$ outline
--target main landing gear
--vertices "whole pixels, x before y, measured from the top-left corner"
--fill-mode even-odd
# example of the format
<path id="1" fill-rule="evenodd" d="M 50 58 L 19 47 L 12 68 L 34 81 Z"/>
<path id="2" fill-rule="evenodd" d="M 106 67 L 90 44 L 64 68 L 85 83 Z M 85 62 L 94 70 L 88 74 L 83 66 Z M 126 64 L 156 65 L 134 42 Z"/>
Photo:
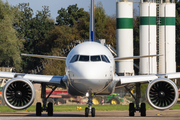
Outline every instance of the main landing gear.
<path id="1" fill-rule="evenodd" d="M 146 116 L 146 104 L 145 103 L 141 103 L 141 107 L 139 107 L 139 100 L 141 97 L 140 85 L 142 85 L 140 83 L 136 83 L 136 96 L 135 96 L 131 93 L 131 89 L 129 89 L 126 87 L 125 87 L 133 97 L 135 99 L 136 107 L 135 109 L 134 104 L 135 103 L 130 103 L 129 106 L 129 116 L 134 116 L 134 114 L 137 110 L 138 111 L 141 113 L 141 116 Z"/>
<path id="2" fill-rule="evenodd" d="M 43 114 L 40 114 L 44 111 L 46 111 L 48 115 L 49 116 L 53 116 L 53 103 L 51 102 L 49 102 L 47 106 L 47 100 L 52 93 L 57 87 L 52 88 L 52 90 L 48 96 L 46 98 L 46 85 L 47 84 L 43 83 L 41 85 L 42 89 L 41 87 L 41 96 L 43 104 L 43 107 L 42 107 L 40 102 L 39 101 L 36 105 L 36 116 L 40 116 Z"/>
<path id="3" fill-rule="evenodd" d="M 91 107 L 93 104 L 92 100 L 94 95 L 92 94 L 90 94 L 88 98 L 88 107 L 85 108 L 85 117 L 88 117 L 89 116 L 89 112 L 93 118 L 94 116 L 95 118 L 95 108 L 91 108 Z"/>

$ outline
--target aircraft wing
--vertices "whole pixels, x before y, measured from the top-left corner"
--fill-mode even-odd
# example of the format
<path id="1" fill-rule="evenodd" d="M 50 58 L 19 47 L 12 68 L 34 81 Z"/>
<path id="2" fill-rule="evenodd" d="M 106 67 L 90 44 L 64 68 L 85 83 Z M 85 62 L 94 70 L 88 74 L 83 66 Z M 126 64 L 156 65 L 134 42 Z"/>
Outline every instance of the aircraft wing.
<path id="1" fill-rule="evenodd" d="M 175 72 L 177 73 L 170 73 L 162 74 L 148 75 L 144 75 L 128 76 L 118 76 L 116 75 L 114 80 L 118 82 L 117 83 L 116 87 L 124 86 L 133 84 L 138 83 L 147 83 L 151 82 L 151 81 L 156 79 L 160 77 L 162 77 L 170 79 L 176 79 L 180 78 L 180 72 Z"/>
<path id="2" fill-rule="evenodd" d="M 137 75 L 135 76 L 116 76 L 115 79 L 117 82 L 120 82 L 120 85 L 130 84 L 139 83 L 147 83 L 153 80 L 158 78 L 158 76 L 154 75 Z"/>
<path id="3" fill-rule="evenodd" d="M 42 58 L 52 59 L 61 60 L 66 60 L 66 57 L 54 56 L 40 55 L 30 54 L 26 54 L 23 53 L 20 55 L 25 56 L 33 57 Z"/>
<path id="4" fill-rule="evenodd" d="M 163 56 L 161 55 L 141 55 L 143 56 L 139 56 L 125 57 L 115 57 L 114 60 L 117 61 L 123 60 L 134 59 L 145 58 L 150 57 Z"/>
<path id="5" fill-rule="evenodd" d="M 22 73 L 18 73 L 4 72 L 0 72 L 0 78 L 11 79 L 19 77 L 19 76 L 23 79 L 25 79 L 31 81 L 33 83 L 41 83 L 54 84 L 64 87 L 65 87 L 64 81 L 65 81 L 67 80 L 66 76 L 59 76 L 43 75 L 28 74 Z"/>
<path id="6" fill-rule="evenodd" d="M 169 73 L 165 74 L 165 77 L 169 79 L 176 79 L 180 78 L 180 72 L 175 72 L 177 73 Z"/>

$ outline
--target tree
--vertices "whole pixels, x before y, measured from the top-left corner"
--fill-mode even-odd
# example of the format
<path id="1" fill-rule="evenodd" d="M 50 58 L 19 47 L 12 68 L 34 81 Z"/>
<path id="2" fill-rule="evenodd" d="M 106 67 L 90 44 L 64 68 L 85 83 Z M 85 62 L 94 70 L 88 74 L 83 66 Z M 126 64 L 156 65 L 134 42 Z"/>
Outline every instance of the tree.
<path id="1" fill-rule="evenodd" d="M 89 39 L 89 29 L 90 19 L 90 15 L 87 11 L 85 16 L 87 17 L 79 18 L 78 22 L 79 21 L 80 22 L 76 23 L 75 27 L 78 31 L 81 37 L 81 39 Z"/>
<path id="2" fill-rule="evenodd" d="M 78 9 L 77 4 L 73 5 L 69 5 L 69 7 L 67 9 L 63 8 L 62 7 L 59 11 L 58 9 L 58 14 L 59 14 L 56 18 L 56 20 L 57 24 L 61 26 L 63 25 L 67 25 L 71 27 L 75 25 L 78 21 L 78 19 L 83 17 L 87 14 L 86 13 L 83 8 L 79 8 Z"/>
<path id="3" fill-rule="evenodd" d="M 18 9 L 16 8 L 11 7 L 8 3 L 8 2 L 3 3 L 2 0 L 0 0 L 0 65 L 2 66 L 11 67 L 15 67 L 17 72 L 21 70 L 21 59 L 20 54 L 21 50 L 23 47 L 23 40 L 20 38 L 18 38 L 18 34 L 14 28 L 13 25 L 16 21 L 16 17 L 19 13 Z"/>
<path id="4" fill-rule="evenodd" d="M 180 58 L 180 34 L 178 34 L 180 31 L 180 1 L 177 1 L 176 6 L 176 59 L 177 71 L 180 71 L 180 62 L 178 61 Z"/>
<path id="5" fill-rule="evenodd" d="M 77 29 L 73 28 L 75 27 L 70 27 L 66 25 L 62 26 L 55 26 L 55 28 L 48 32 L 48 36 L 46 42 L 47 47 L 46 48 L 52 52 L 48 53 L 50 55 L 59 56 L 63 56 L 62 51 L 62 49 L 65 49 L 69 47 L 67 46 L 75 40 L 79 39 L 80 36 L 79 35 Z M 44 63 L 45 69 L 43 70 L 43 74 L 49 74 L 60 75 L 64 75 L 65 73 L 65 62 L 61 61 L 53 60 L 43 60 L 43 65 Z"/>
<path id="6" fill-rule="evenodd" d="M 103 32 L 102 32 L 105 28 L 105 27 L 107 20 L 107 16 L 105 14 L 105 9 L 104 11 L 103 6 L 101 2 L 100 3 L 99 1 L 95 7 L 95 38 L 98 39 L 103 39 Z"/>
<path id="7" fill-rule="evenodd" d="M 19 4 L 19 9 L 21 12 L 19 22 L 18 22 L 15 24 L 14 25 L 19 34 L 21 34 L 24 40 L 24 48 L 21 52 L 25 53 L 36 54 L 44 54 L 48 52 L 45 48 L 44 40 L 46 39 L 48 31 L 54 28 L 54 22 L 50 17 L 50 11 L 48 6 L 43 6 L 43 7 L 42 11 L 37 11 L 37 12 L 34 18 L 33 15 L 33 10 L 29 7 L 29 3 L 21 3 L 23 4 Z M 22 62 L 24 70 L 26 71 L 23 72 L 27 72 L 26 70 L 29 70 L 34 68 L 38 65 L 40 64 L 40 59 L 28 57 L 23 57 L 23 62 Z"/>
<path id="8" fill-rule="evenodd" d="M 116 48 L 116 16 L 111 16 L 113 17 L 107 17 L 107 22 L 106 22 L 104 30 L 101 32 L 103 32 L 102 37 L 104 39 L 106 39 L 106 44 L 110 44 L 111 45 L 115 48 Z"/>

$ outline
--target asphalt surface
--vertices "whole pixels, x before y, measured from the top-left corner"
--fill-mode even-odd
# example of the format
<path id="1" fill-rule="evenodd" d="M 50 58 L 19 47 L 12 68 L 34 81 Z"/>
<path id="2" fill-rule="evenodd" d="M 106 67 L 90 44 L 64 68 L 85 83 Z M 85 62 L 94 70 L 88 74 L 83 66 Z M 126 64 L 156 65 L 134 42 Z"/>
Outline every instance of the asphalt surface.
<path id="1" fill-rule="evenodd" d="M 35 113 L 28 112 L 14 113 L 0 113 L 0 120 L 58 120 L 62 119 L 69 120 L 106 120 L 145 120 L 143 119 L 150 120 L 180 120 L 180 110 L 169 110 L 163 111 L 151 110 L 147 110 L 146 117 L 141 117 L 139 112 L 136 112 L 134 117 L 129 117 L 128 114 L 129 114 L 128 111 L 106 111 L 100 112 L 102 111 L 96 111 L 96 117 L 91 117 L 90 113 L 89 116 L 90 117 L 84 117 L 84 113 L 83 111 L 69 112 L 54 112 L 54 115 L 50 117 L 48 116 L 47 115 L 45 111 L 44 113 L 43 111 L 42 116 L 39 117 L 35 115 Z"/>

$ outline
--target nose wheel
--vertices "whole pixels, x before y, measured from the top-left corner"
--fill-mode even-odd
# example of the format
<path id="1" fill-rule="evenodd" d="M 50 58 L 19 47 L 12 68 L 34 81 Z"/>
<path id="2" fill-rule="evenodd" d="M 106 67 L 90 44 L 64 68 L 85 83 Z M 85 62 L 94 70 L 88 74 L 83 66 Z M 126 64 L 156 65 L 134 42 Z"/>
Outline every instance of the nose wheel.
<path id="1" fill-rule="evenodd" d="M 85 117 L 88 117 L 90 112 L 88 107 L 86 107 L 85 110 Z M 95 108 L 92 108 L 91 111 L 91 116 L 94 117 L 95 117 Z"/>
<path id="2" fill-rule="evenodd" d="M 88 107 L 85 108 L 85 117 L 88 117 L 90 112 L 91 114 L 92 115 L 90 116 L 95 117 L 95 108 L 91 108 L 91 107 L 93 104 L 92 100 L 94 95 L 93 94 L 89 94 L 91 95 L 88 97 Z"/>

